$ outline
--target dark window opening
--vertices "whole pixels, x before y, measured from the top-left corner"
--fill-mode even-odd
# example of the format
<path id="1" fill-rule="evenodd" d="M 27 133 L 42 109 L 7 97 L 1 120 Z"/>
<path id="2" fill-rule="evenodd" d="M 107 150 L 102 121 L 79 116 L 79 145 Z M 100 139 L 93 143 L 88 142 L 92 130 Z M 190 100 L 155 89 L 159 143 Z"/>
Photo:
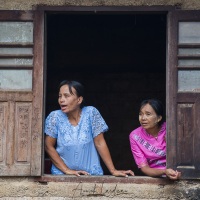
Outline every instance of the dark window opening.
<path id="1" fill-rule="evenodd" d="M 132 169 L 136 175 L 142 175 L 135 163 L 130 148 L 129 139 L 129 135 L 132 130 L 139 126 L 138 117 L 138 111 L 141 100 L 149 98 L 159 98 L 165 105 L 166 97 L 166 14 L 103 14 L 77 14 L 75 15 L 55 13 L 57 14 L 48 13 L 46 17 L 46 33 L 47 37 L 46 42 L 47 63 L 46 80 L 46 110 L 45 117 L 52 111 L 59 108 L 57 101 L 58 93 L 58 85 L 61 80 L 66 79 L 74 79 L 79 81 L 85 85 L 86 93 L 86 105 L 93 105 L 99 110 L 109 127 L 109 131 L 105 134 L 105 138 L 109 147 L 114 164 L 117 169 Z M 50 173 L 50 163 L 46 154 L 45 159 L 45 173 Z M 105 175 L 110 174 L 102 162 L 102 164 Z"/>

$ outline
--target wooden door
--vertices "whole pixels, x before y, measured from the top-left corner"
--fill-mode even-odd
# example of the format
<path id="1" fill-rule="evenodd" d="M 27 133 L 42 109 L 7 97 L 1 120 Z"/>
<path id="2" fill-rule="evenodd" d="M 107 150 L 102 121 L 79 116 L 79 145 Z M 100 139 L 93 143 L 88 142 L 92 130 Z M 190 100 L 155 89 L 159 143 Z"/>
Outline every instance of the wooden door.
<path id="1" fill-rule="evenodd" d="M 195 179 L 200 177 L 200 11 L 171 11 L 168 16 L 168 36 L 167 75 L 167 148 L 167 166 L 178 170 L 182 172 L 182 178 Z"/>
<path id="2" fill-rule="evenodd" d="M 38 12 L 28 11 L 0 11 L 0 122 L 0 176 L 37 176 L 41 175 L 42 136 L 43 90 L 43 24 L 42 14 Z"/>

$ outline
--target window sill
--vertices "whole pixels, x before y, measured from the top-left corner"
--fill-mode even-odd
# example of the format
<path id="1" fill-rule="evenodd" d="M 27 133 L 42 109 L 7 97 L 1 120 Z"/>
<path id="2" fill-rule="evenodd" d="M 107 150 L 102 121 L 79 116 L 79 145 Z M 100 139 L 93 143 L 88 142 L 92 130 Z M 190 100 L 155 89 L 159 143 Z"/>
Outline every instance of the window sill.
<path id="1" fill-rule="evenodd" d="M 78 177 L 71 175 L 52 175 L 46 174 L 40 177 L 37 177 L 33 180 L 40 182 L 40 183 L 55 182 L 75 182 L 98 183 L 128 183 L 143 184 L 147 183 L 148 184 L 158 184 L 165 185 L 170 184 L 175 182 L 171 180 L 166 178 L 154 178 L 146 176 L 130 176 L 126 178 L 127 177 L 115 177 L 110 175 L 98 176 L 82 176 Z"/>

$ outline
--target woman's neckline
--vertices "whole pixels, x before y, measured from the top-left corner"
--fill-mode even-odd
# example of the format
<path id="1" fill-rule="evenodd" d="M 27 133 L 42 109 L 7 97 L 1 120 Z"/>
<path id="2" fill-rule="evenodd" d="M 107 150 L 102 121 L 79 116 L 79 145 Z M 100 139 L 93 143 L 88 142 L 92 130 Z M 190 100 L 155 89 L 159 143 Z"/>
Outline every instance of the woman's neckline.
<path id="1" fill-rule="evenodd" d="M 148 137 L 155 138 L 157 141 L 159 136 L 159 135 L 162 131 L 164 127 L 164 124 L 165 123 L 161 124 L 157 133 L 157 135 L 153 135 L 149 133 L 143 128 L 143 129 Z"/>
<path id="2" fill-rule="evenodd" d="M 77 120 L 74 120 L 75 123 L 71 123 L 71 122 L 67 114 L 66 113 L 67 120 L 68 118 L 68 123 L 73 127 L 77 127 L 79 125 L 82 118 L 82 111 L 83 113 L 82 109 L 81 109 Z"/>

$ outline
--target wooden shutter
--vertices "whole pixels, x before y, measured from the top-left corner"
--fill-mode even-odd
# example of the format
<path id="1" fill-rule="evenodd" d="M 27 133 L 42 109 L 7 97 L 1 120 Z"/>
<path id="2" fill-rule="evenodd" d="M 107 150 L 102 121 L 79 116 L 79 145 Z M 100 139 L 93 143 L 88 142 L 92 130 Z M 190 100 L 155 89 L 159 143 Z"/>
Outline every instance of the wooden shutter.
<path id="1" fill-rule="evenodd" d="M 37 176 L 41 175 L 42 135 L 42 124 L 43 102 L 43 20 L 42 16 L 39 12 L 35 13 L 31 11 L 0 11 L 0 176 Z"/>
<path id="2" fill-rule="evenodd" d="M 182 172 L 182 178 L 190 179 L 195 179 L 200 178 L 200 11 L 173 11 L 169 13 L 168 20 L 168 44 L 167 67 L 167 166 L 178 170 Z"/>

